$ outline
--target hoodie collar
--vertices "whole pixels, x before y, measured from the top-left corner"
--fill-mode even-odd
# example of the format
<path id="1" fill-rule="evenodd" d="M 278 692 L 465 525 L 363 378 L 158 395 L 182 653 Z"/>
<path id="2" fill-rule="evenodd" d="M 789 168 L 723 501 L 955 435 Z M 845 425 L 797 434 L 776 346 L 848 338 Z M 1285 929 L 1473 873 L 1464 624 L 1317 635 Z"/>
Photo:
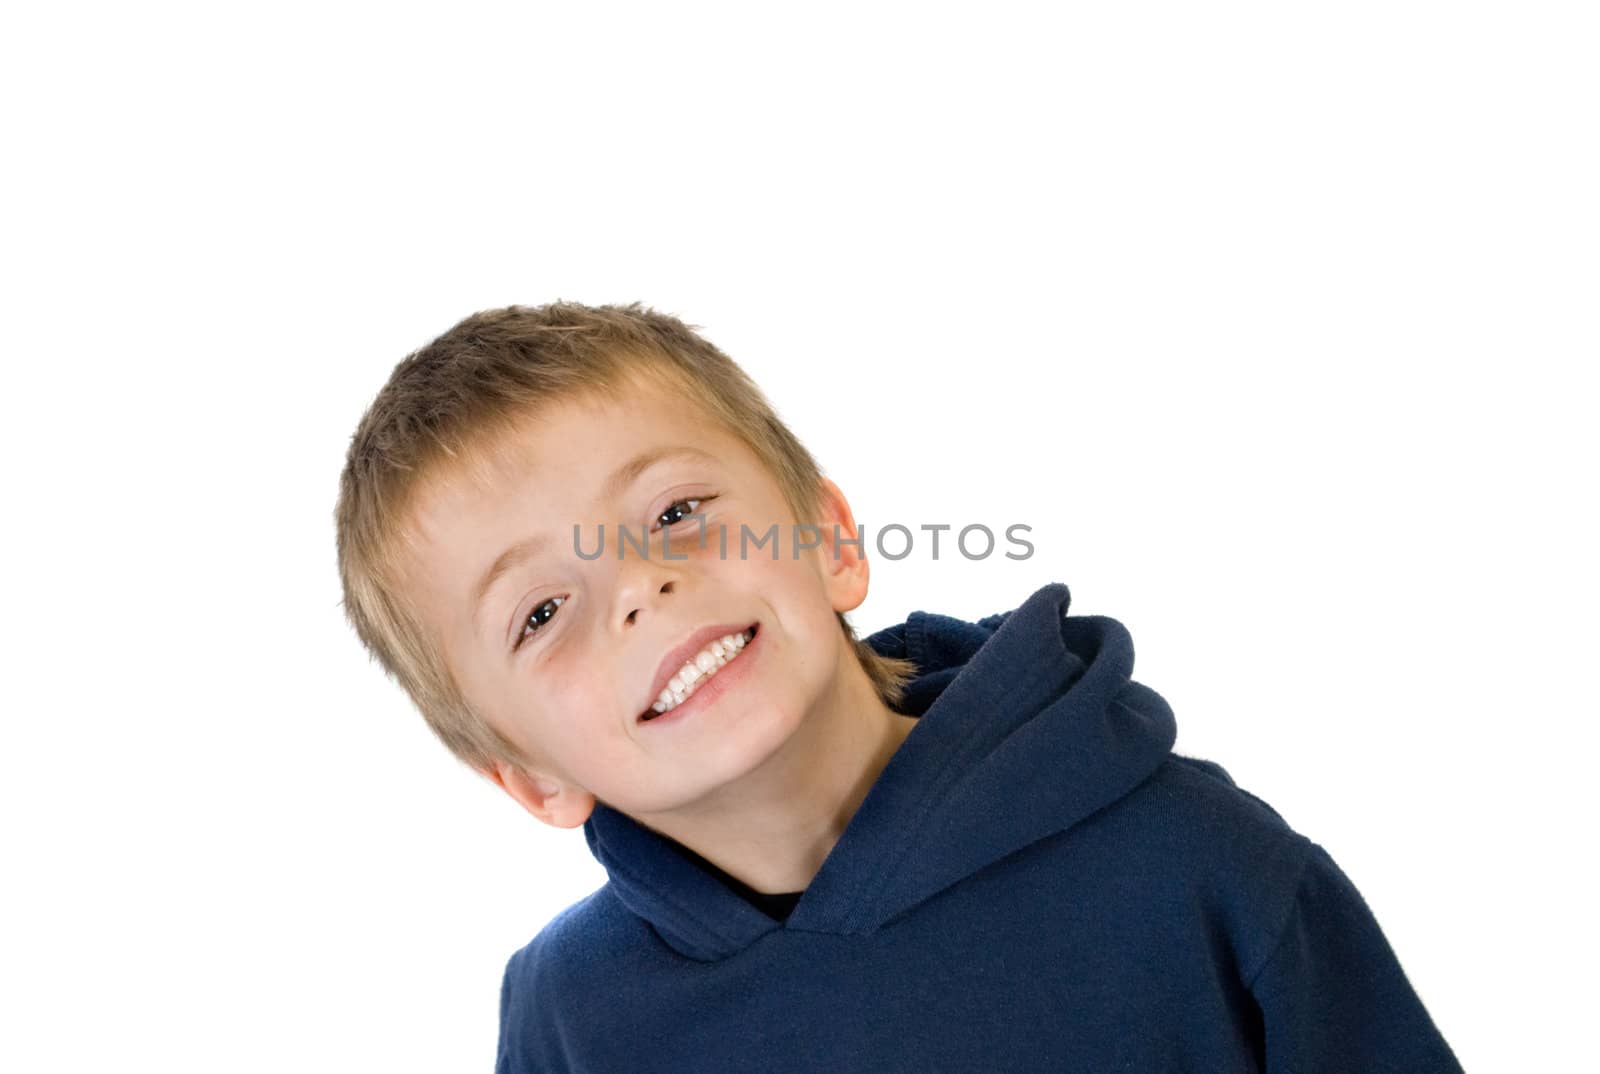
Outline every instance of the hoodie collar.
<path id="1" fill-rule="evenodd" d="M 865 639 L 883 655 L 911 659 L 918 669 L 898 709 L 919 720 L 887 763 L 785 922 L 774 921 L 705 870 L 682 846 L 599 801 L 583 827 L 591 852 L 606 869 L 616 896 L 681 954 L 704 962 L 726 958 L 778 928 L 845 935 L 870 932 L 990 863 L 1073 825 L 1129 792 L 1151 774 L 1169 754 L 1177 733 L 1171 708 L 1156 692 L 1132 680 L 1132 638 L 1118 621 L 1102 616 L 1067 616 L 1071 596 L 1065 584 L 1050 582 L 1017 608 L 972 622 L 922 610 Z"/>

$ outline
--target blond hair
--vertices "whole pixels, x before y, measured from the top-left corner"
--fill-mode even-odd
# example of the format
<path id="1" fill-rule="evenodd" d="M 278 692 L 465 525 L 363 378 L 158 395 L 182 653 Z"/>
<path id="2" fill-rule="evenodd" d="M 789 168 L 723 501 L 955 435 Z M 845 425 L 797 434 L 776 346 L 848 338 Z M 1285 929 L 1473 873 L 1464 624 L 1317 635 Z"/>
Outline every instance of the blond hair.
<path id="1" fill-rule="evenodd" d="M 496 760 L 526 766 L 534 762 L 474 711 L 404 590 L 406 551 L 413 537 L 406 523 L 421 489 L 441 472 L 460 473 L 477 482 L 502 460 L 496 448 L 513 428 L 544 407 L 583 395 L 614 397 L 644 377 L 685 390 L 721 425 L 748 447 L 775 480 L 798 521 L 813 520 L 820 503 L 820 467 L 741 368 L 682 321 L 637 304 L 592 306 L 560 301 L 537 307 L 512 306 L 475 313 L 398 363 L 361 419 L 349 445 L 334 513 L 344 613 L 367 651 L 410 697 L 434 733 L 459 760 L 476 769 L 488 771 Z M 857 636 L 845 614 L 837 613 L 840 627 L 885 705 L 897 708 L 916 665 L 879 654 Z"/>

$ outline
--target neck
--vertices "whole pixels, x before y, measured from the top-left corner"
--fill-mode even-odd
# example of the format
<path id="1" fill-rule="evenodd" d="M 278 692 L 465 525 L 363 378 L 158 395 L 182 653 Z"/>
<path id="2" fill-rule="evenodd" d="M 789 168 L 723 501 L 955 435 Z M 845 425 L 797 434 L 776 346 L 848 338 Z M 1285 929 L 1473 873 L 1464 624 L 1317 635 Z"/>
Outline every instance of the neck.
<path id="1" fill-rule="evenodd" d="M 775 753 L 744 778 L 684 811 L 635 818 L 654 830 L 682 844 L 758 892 L 777 893 L 805 890 L 883 769 L 915 725 L 916 718 L 898 714 L 884 704 L 841 635 L 840 669 L 832 691 Z"/>

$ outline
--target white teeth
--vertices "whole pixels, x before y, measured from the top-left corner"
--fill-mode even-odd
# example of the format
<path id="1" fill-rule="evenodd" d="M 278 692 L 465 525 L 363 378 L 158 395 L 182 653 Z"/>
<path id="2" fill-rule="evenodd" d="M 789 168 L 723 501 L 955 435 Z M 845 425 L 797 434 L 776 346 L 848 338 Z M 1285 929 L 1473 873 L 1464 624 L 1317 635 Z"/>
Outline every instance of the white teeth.
<path id="1" fill-rule="evenodd" d="M 699 683 L 711 677 L 738 654 L 747 642 L 743 633 L 735 633 L 716 639 L 674 674 L 651 707 L 658 714 L 675 707 L 694 693 Z"/>

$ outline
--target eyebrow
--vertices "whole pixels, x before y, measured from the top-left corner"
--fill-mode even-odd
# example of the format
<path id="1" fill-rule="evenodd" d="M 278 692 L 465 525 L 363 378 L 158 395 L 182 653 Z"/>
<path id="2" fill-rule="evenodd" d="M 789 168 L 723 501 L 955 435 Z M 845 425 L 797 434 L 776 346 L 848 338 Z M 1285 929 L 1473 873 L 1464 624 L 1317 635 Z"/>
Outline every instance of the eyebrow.
<path id="1" fill-rule="evenodd" d="M 601 499 L 611 500 L 629 487 L 648 469 L 669 459 L 682 457 L 711 462 L 717 461 L 717 456 L 686 444 L 649 449 L 622 463 L 601 485 Z M 516 542 L 502 552 L 485 571 L 472 591 L 471 602 L 474 618 L 481 618 L 483 602 L 496 583 L 515 568 L 542 553 L 549 541 L 545 535 L 537 535 Z"/>

